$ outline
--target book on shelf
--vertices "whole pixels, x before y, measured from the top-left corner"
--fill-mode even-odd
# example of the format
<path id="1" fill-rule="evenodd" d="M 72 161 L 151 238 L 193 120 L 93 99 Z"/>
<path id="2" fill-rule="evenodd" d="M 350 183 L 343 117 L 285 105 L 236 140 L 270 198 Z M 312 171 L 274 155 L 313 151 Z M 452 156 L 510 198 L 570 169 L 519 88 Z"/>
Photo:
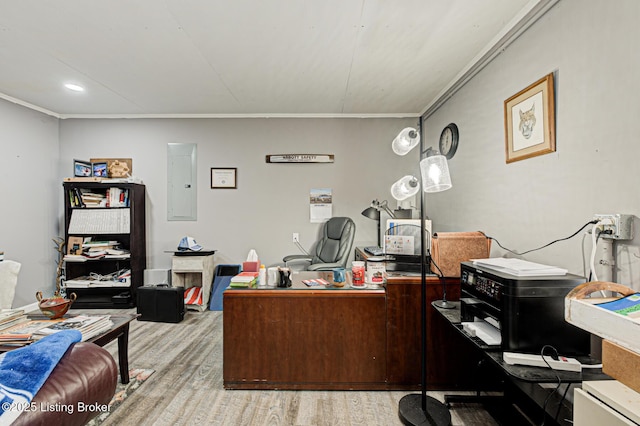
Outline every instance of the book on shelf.
<path id="1" fill-rule="evenodd" d="M 126 281 L 102 280 L 92 279 L 86 276 L 81 276 L 64 282 L 65 287 L 69 289 L 84 288 L 100 288 L 121 287 L 126 288 L 130 286 L 130 281 Z"/>
<path id="2" fill-rule="evenodd" d="M 88 238 L 83 242 L 83 247 L 90 248 L 112 248 L 121 244 L 118 241 L 114 240 L 92 240 Z"/>
<path id="3" fill-rule="evenodd" d="M 76 235 L 120 234 L 126 234 L 130 233 L 130 208 L 123 208 L 121 209 L 73 209 L 68 227 L 68 233 Z"/>
<path id="4" fill-rule="evenodd" d="M 106 196 L 106 207 L 129 207 L 129 190 L 116 187 L 111 187 L 107 189 Z"/>
<path id="5" fill-rule="evenodd" d="M 66 288 L 81 288 L 104 287 L 129 287 L 131 282 L 131 269 L 122 269 L 106 275 L 92 274 L 88 276 L 81 276 L 71 279 L 65 281 L 64 284 Z"/>
<path id="6" fill-rule="evenodd" d="M 35 332 L 35 334 L 43 335 L 50 335 L 63 330 L 77 330 L 81 332 L 83 342 L 111 328 L 113 324 L 109 315 L 76 315 L 78 316 L 73 316 L 40 329 Z"/>
<path id="7" fill-rule="evenodd" d="M 85 262 L 89 259 L 85 256 L 81 255 L 72 255 L 68 254 L 63 257 L 63 260 L 66 262 Z"/>
<path id="8" fill-rule="evenodd" d="M 106 207 L 106 194 L 102 193 L 97 193 L 89 191 L 91 190 L 80 189 L 81 198 L 86 207 L 89 208 Z"/>

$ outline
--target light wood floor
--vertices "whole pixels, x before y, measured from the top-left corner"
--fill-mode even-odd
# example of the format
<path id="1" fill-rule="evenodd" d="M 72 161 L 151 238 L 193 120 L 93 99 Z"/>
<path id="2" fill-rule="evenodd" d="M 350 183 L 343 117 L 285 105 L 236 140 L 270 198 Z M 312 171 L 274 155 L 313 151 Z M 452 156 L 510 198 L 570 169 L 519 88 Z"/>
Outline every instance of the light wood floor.
<path id="1" fill-rule="evenodd" d="M 132 321 L 129 342 L 129 368 L 151 368 L 157 371 L 117 409 L 108 418 L 104 425 L 295 425 L 299 426 L 334 425 L 347 425 L 386 426 L 401 425 L 398 415 L 398 401 L 410 392 L 368 391 L 246 391 L 223 389 L 222 312 L 189 312 L 180 324 Z M 451 409 L 452 425 L 498 425 L 488 413 L 476 404 L 457 404 Z M 72 313 L 92 313 L 125 312 L 136 313 L 133 309 L 124 311 L 86 310 L 71 310 Z M 105 346 L 117 361 L 117 343 Z M 442 400 L 442 392 L 429 392 L 430 396 Z"/>

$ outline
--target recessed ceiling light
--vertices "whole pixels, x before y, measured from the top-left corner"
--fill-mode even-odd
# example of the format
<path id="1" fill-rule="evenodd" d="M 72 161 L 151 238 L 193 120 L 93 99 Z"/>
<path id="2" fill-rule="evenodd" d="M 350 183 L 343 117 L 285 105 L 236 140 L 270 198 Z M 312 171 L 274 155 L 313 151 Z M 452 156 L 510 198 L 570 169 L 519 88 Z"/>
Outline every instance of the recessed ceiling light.
<path id="1" fill-rule="evenodd" d="M 64 85 L 67 89 L 78 92 L 83 92 L 85 89 L 83 87 L 76 84 L 68 83 L 67 83 Z"/>

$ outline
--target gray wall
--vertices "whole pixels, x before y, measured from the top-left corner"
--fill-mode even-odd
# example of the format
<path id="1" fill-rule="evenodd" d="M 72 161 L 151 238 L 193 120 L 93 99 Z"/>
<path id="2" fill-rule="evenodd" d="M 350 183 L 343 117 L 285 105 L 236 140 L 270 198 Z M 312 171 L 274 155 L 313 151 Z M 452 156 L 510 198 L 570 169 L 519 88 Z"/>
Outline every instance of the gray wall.
<path id="1" fill-rule="evenodd" d="M 404 126 L 417 124 L 418 119 L 310 119 L 296 118 L 232 119 L 83 119 L 63 120 L 60 124 L 61 156 L 65 173 L 74 158 L 133 158 L 133 174 L 143 179 L 148 193 L 147 231 L 148 239 L 148 268 L 170 268 L 171 254 L 164 252 L 174 250 L 182 236 L 190 235 L 206 248 L 217 249 L 216 263 L 238 263 L 245 260 L 250 249 L 255 249 L 265 265 L 281 262 L 283 255 L 300 253 L 292 241 L 292 232 L 299 232 L 303 247 L 309 249 L 317 238 L 321 224 L 309 222 L 309 191 L 313 188 L 331 188 L 333 192 L 333 216 L 351 216 L 356 223 L 356 245 L 376 244 L 376 222 L 362 216 L 361 212 L 376 198 L 392 201 L 389 190 L 391 184 L 406 173 L 418 173 L 418 152 L 400 158 L 391 151 L 391 141 Z M 167 221 L 167 143 L 197 143 L 198 221 Z M 287 153 L 335 154 L 334 164 L 266 164 L 265 155 Z M 237 190 L 210 189 L 210 167 L 238 167 Z"/>
<path id="2" fill-rule="evenodd" d="M 309 223 L 308 193 L 311 188 L 330 187 L 334 193 L 334 214 L 354 217 L 357 225 L 356 245 L 375 243 L 375 223 L 359 215 L 373 198 L 390 199 L 388 186 L 405 173 L 417 173 L 417 158 L 393 156 L 389 143 L 402 127 L 415 124 L 416 119 L 204 119 L 58 120 L 0 100 L 0 188 L 4 201 L 0 225 L 0 248 L 7 258 L 23 263 L 14 307 L 33 302 L 35 291 L 54 287 L 55 253 L 50 239 L 61 234 L 62 200 L 61 179 L 70 174 L 72 158 L 111 157 L 132 157 L 134 173 L 143 179 L 148 188 L 148 267 L 169 268 L 171 251 L 183 235 L 190 234 L 207 247 L 218 249 L 217 263 L 240 262 L 253 247 L 267 264 L 277 263 L 284 254 L 298 252 L 291 242 L 291 232 L 299 232 L 304 247 L 311 247 L 320 226 Z M 442 128 L 451 121 L 458 123 L 461 135 L 460 150 L 450 164 L 454 187 L 447 192 L 427 195 L 427 210 L 436 231 L 483 230 L 509 248 L 523 252 L 571 234 L 598 213 L 640 213 L 636 184 L 639 180 L 637 130 L 640 60 L 638 56 L 640 3 L 634 0 L 619 0 L 615 2 L 562 0 L 426 121 L 427 142 L 434 145 Z M 504 160 L 503 101 L 551 71 L 556 76 L 556 152 L 507 165 Z M 194 222 L 167 222 L 166 217 L 166 144 L 170 142 L 198 143 L 198 220 Z M 590 240 L 582 233 L 572 239 L 525 256 L 528 260 L 562 266 L 583 275 L 583 258 L 591 252 Z M 616 281 L 639 288 L 640 238 L 617 244 Z M 281 153 L 335 153 L 337 161 L 331 165 L 267 165 L 263 155 Z M 209 190 L 209 167 L 238 167 L 238 190 Z M 505 251 L 493 244 L 493 256 L 505 255 Z"/>
<path id="3" fill-rule="evenodd" d="M 636 22 L 640 12 L 640 3 L 635 0 L 600 1 L 562 0 L 426 121 L 426 138 L 435 142 L 446 123 L 457 122 L 460 132 L 460 146 L 450 165 L 454 187 L 449 191 L 428 196 L 427 209 L 436 230 L 482 230 L 499 240 L 505 247 L 521 252 L 570 235 L 591 219 L 595 213 L 622 213 L 640 215 L 640 201 L 637 185 L 640 181 L 638 131 L 638 94 L 640 90 L 640 28 Z M 550 72 L 555 74 L 557 152 L 509 164 L 505 163 L 503 101 Z M 583 274 L 583 246 L 587 259 L 591 251 L 590 237 L 584 238 L 584 231 L 572 239 L 524 256 L 526 260 L 565 267 L 576 273 Z M 635 219 L 636 239 L 617 243 L 617 282 L 640 288 L 640 229 Z M 506 252 L 493 244 L 492 256 L 502 256 Z"/>
<path id="4" fill-rule="evenodd" d="M 0 197 L 2 204 L 0 215 L 0 251 L 5 251 L 5 259 L 17 261 L 22 265 L 14 298 L 14 306 L 22 306 L 36 302 L 35 294 L 38 290 L 52 294 L 55 284 L 55 275 L 57 255 L 52 239 L 60 235 L 57 225 L 58 221 L 55 213 L 58 208 L 61 186 L 57 178 L 58 172 L 58 120 L 35 111 L 4 101 L 0 101 Z"/>

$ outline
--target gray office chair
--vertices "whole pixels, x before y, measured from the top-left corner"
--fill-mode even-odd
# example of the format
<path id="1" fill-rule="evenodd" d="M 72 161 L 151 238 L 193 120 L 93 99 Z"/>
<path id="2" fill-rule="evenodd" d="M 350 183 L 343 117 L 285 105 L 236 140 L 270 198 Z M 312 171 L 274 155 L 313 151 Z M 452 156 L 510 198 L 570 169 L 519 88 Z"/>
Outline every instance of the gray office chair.
<path id="1" fill-rule="evenodd" d="M 321 237 L 316 244 L 314 249 L 314 253 L 309 255 L 289 255 L 282 258 L 286 266 L 291 266 L 290 263 L 301 263 L 306 262 L 307 264 L 305 269 L 311 271 L 322 271 L 331 270 L 335 268 L 345 268 L 350 255 L 355 235 L 355 223 L 349 217 L 334 217 L 327 221 L 324 225 Z"/>

